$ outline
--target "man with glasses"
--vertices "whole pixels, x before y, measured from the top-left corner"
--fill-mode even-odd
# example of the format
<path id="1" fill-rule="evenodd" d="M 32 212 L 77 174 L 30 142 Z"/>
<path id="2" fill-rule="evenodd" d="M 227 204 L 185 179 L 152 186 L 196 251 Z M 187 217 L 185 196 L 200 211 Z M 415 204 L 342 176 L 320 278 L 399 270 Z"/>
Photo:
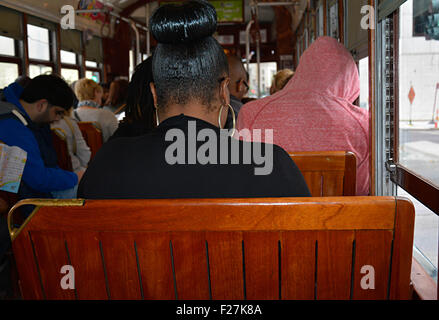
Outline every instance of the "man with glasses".
<path id="1" fill-rule="evenodd" d="M 248 82 L 248 75 L 240 58 L 236 56 L 229 55 L 227 57 L 229 65 L 229 70 L 230 82 L 228 87 L 230 94 L 230 104 L 235 112 L 236 120 L 243 104 L 241 101 L 246 95 L 249 89 Z M 228 118 L 226 125 L 226 128 L 233 128 L 233 115 L 229 111 Z"/>
<path id="2" fill-rule="evenodd" d="M 60 169 L 57 164 L 57 156 L 52 143 L 52 137 L 49 124 L 62 118 L 71 107 L 73 103 L 74 96 L 73 92 L 66 82 L 56 75 L 44 75 L 34 78 L 24 89 L 17 81 L 4 89 L 0 98 L 0 141 L 6 145 L 19 147 L 27 152 L 27 158 L 18 195 L 20 199 L 35 198 L 76 198 L 76 187 L 84 172 L 78 174 Z"/>

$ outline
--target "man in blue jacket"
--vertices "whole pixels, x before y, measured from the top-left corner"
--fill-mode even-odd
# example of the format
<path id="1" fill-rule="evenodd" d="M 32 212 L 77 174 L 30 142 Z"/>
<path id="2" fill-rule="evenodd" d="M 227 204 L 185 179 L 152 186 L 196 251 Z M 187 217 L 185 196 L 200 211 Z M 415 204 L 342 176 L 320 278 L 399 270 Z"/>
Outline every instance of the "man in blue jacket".
<path id="1" fill-rule="evenodd" d="M 17 83 L 12 84 L 3 90 L 0 105 L 0 141 L 10 146 L 17 146 L 27 152 L 27 158 L 18 195 L 20 199 L 29 198 L 75 198 L 75 189 L 82 175 L 60 169 L 57 165 L 57 157 L 53 148 L 49 124 L 62 118 L 66 112 L 72 107 L 74 96 L 73 91 L 63 79 L 53 75 L 43 75 L 35 78 L 24 88 Z"/>

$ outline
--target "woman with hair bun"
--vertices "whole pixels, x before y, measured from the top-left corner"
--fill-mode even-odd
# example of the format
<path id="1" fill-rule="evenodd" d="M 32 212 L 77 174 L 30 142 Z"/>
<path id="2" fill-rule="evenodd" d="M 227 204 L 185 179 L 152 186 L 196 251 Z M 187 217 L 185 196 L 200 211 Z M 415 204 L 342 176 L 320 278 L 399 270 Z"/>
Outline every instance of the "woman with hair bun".
<path id="1" fill-rule="evenodd" d="M 159 7 L 154 13 L 150 21 L 150 28 L 158 44 L 153 56 L 152 66 L 154 82 L 151 86 L 155 110 L 155 120 L 158 126 L 151 133 L 135 138 L 121 138 L 113 140 L 103 146 L 88 168 L 79 187 L 78 196 L 86 199 L 169 198 L 225 198 L 260 197 L 292 197 L 311 196 L 301 173 L 286 152 L 279 147 L 267 144 L 243 142 L 232 138 L 233 130 L 223 130 L 229 111 L 232 112 L 228 88 L 229 76 L 227 59 L 219 43 L 212 36 L 217 28 L 217 18 L 215 8 L 206 1 L 189 1 L 181 4 L 169 4 Z M 118 163 L 118 169 L 114 170 L 114 163 Z"/>

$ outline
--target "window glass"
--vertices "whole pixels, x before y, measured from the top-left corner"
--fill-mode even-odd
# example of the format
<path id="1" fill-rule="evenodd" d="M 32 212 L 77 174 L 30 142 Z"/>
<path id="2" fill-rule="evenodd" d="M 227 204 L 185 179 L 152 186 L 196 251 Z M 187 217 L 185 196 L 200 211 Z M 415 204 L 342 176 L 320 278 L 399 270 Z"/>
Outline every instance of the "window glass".
<path id="1" fill-rule="evenodd" d="M 134 73 L 135 64 L 134 60 L 134 56 L 135 54 L 133 50 L 130 50 L 129 53 L 129 77 L 131 81 L 132 74 Z"/>
<path id="2" fill-rule="evenodd" d="M 429 180 L 439 187 L 439 63 L 439 36 L 437 40 L 429 34 L 431 30 L 428 23 L 420 24 L 419 21 L 428 21 L 438 18 L 439 23 L 439 1 L 434 1 L 433 9 L 438 13 L 433 14 L 428 2 L 409 0 L 400 7 L 399 70 L 399 162 L 409 169 Z M 419 19 L 420 15 L 424 19 Z"/>
<path id="3" fill-rule="evenodd" d="M 398 196 L 401 196 L 410 199 L 413 203 L 415 207 L 415 221 L 414 244 L 414 257 L 430 275 L 430 276 L 437 281 L 438 255 L 438 241 L 439 217 L 434 213 L 400 187 L 398 187 L 397 192 Z"/>
<path id="4" fill-rule="evenodd" d="M 18 65 L 13 63 L 8 63 L 0 62 L 0 89 L 2 89 L 10 84 L 15 81 L 15 79 L 19 77 L 19 72 Z"/>
<path id="5" fill-rule="evenodd" d="M 368 110 L 369 108 L 369 58 L 367 57 L 360 60 L 359 63 L 360 88 L 360 101 L 359 106 L 364 109 Z"/>
<path id="6" fill-rule="evenodd" d="M 50 51 L 49 30 L 44 28 L 31 25 L 27 25 L 28 34 L 29 56 L 30 59 L 35 59 L 49 61 L 50 59 Z"/>
<path id="7" fill-rule="evenodd" d="M 31 64 L 30 66 L 29 64 L 29 77 L 32 78 L 44 74 L 51 74 L 53 71 L 51 67 L 43 65 L 35 65 Z"/>
<path id="8" fill-rule="evenodd" d="M 2 36 L 0 36 L 0 54 L 5 55 L 11 56 L 15 56 L 15 41 L 14 39 Z"/>
<path id="9" fill-rule="evenodd" d="M 98 68 L 98 63 L 93 61 L 86 61 L 86 67 L 94 68 Z"/>
<path id="10" fill-rule="evenodd" d="M 75 53 L 67 51 L 62 50 L 60 51 L 61 55 L 61 63 L 73 64 L 76 65 L 77 63 L 76 57 L 77 55 Z"/>
<path id="11" fill-rule="evenodd" d="M 73 83 L 75 81 L 79 80 L 79 71 L 76 69 L 61 68 L 61 75 L 69 85 Z"/>
<path id="12" fill-rule="evenodd" d="M 267 62 L 265 63 L 261 63 L 260 65 L 261 97 L 264 97 L 270 95 L 270 89 L 272 84 L 272 80 L 277 71 L 277 62 Z M 249 88 L 248 97 L 257 98 L 258 93 L 257 84 L 258 86 L 257 67 L 257 63 L 249 63 Z"/>
<path id="13" fill-rule="evenodd" d="M 98 72 L 90 71 L 86 71 L 86 78 L 93 80 L 97 83 L 100 83 L 100 73 Z"/>

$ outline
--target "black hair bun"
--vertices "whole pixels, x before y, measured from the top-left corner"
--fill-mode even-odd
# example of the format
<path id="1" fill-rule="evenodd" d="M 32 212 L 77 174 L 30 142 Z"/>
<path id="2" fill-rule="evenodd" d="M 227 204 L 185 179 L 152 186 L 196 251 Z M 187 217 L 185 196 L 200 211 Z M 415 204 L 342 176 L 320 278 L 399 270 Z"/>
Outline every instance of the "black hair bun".
<path id="1" fill-rule="evenodd" d="M 159 7 L 154 13 L 150 21 L 150 27 L 153 37 L 160 43 L 171 44 L 186 43 L 196 41 L 213 35 L 217 27 L 217 16 L 215 8 L 211 4 L 206 1 L 198 0 L 193 0 L 179 4 L 169 4 Z"/>

